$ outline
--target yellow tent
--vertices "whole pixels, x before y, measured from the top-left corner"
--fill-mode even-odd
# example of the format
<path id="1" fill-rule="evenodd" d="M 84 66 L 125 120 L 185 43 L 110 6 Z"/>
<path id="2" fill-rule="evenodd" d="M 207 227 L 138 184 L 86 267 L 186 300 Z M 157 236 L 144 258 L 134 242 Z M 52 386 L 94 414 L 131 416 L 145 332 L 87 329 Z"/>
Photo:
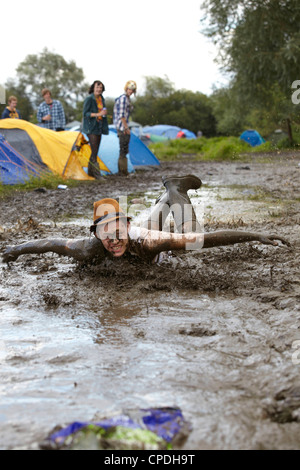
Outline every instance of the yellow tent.
<path id="1" fill-rule="evenodd" d="M 33 164 L 42 169 L 49 168 L 51 171 L 67 178 L 81 180 L 91 180 L 95 179 L 86 174 L 82 167 L 83 164 L 88 162 L 91 152 L 91 147 L 80 132 L 66 131 L 57 132 L 43 128 L 23 120 L 15 119 L 2 119 L 0 122 L 0 131 L 11 146 Z M 100 169 L 104 171 L 110 172 L 106 165 L 98 158 Z"/>

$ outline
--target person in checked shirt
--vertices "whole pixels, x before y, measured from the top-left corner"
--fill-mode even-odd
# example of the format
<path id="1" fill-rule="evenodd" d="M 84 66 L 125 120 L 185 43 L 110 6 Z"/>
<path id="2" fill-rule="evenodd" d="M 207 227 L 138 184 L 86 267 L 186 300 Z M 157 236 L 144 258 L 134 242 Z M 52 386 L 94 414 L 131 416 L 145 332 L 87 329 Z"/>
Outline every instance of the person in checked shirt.
<path id="1" fill-rule="evenodd" d="M 119 141 L 120 150 L 118 164 L 118 170 L 120 175 L 128 175 L 128 166 L 127 155 L 129 150 L 130 134 L 130 129 L 128 123 L 130 114 L 132 110 L 132 105 L 130 99 L 131 95 L 136 93 L 137 89 L 136 81 L 131 80 L 126 82 L 124 89 L 125 93 L 116 99 L 113 112 L 113 122 L 117 130 Z"/>
<path id="2" fill-rule="evenodd" d="M 44 102 L 39 105 L 37 115 L 38 122 L 42 124 L 44 128 L 50 129 L 56 131 L 60 131 L 64 130 L 66 123 L 64 110 L 62 104 L 57 100 L 53 100 L 49 89 L 45 88 L 42 91 L 42 97 L 44 98 Z"/>

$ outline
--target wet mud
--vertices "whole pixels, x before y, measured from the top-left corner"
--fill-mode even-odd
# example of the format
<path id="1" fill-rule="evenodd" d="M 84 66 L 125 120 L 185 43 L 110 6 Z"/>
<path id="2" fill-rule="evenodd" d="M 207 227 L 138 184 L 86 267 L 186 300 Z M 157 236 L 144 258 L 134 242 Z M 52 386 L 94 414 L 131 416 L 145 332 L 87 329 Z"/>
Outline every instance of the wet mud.
<path id="1" fill-rule="evenodd" d="M 130 201 L 153 202 L 162 190 L 161 175 L 193 173 L 203 180 L 203 188 L 190 194 L 194 205 L 202 210 L 205 231 L 236 228 L 277 234 L 287 238 L 292 246 L 267 246 L 254 243 L 175 254 L 158 265 L 150 265 L 130 259 L 106 260 L 102 265 L 86 265 L 52 254 L 23 256 L 9 266 L 1 263 L 0 310 L 0 449 L 20 448 L 35 449 L 55 425 L 91 419 L 95 414 L 105 416 L 127 408 L 179 406 L 193 428 L 182 448 L 190 449 L 300 449 L 300 328 L 299 311 L 300 289 L 299 266 L 300 257 L 299 208 L 300 154 L 277 155 L 262 163 L 252 157 L 245 163 L 191 162 L 162 164 L 159 169 L 146 169 L 124 178 L 113 176 L 100 183 L 87 183 L 65 190 L 43 190 L 24 193 L 18 192 L 0 202 L 0 255 L 6 245 L 44 237 L 88 237 L 93 201 L 105 197 L 129 196 Z"/>

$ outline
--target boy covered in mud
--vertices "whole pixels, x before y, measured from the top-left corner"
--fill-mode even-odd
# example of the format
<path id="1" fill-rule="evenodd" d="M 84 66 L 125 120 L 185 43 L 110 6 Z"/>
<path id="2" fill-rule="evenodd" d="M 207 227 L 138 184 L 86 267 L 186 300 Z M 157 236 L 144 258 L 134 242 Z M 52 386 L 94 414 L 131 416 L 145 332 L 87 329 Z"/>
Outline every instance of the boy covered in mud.
<path id="1" fill-rule="evenodd" d="M 276 239 L 285 244 L 289 243 L 281 237 L 276 235 L 266 235 L 258 233 L 228 230 L 208 233 L 203 233 L 188 195 L 187 191 L 191 189 L 199 189 L 202 183 L 200 179 L 193 175 L 181 176 L 163 177 L 163 183 L 166 189 L 164 193 L 159 197 L 144 227 L 132 227 L 128 216 L 122 210 L 118 202 L 109 198 L 103 199 L 94 203 L 94 222 L 89 231 L 94 234 L 94 238 L 74 239 L 46 239 L 36 240 L 13 246 L 7 246 L 2 258 L 4 262 L 14 261 L 22 254 L 37 254 L 51 252 L 71 257 L 78 261 L 99 262 L 107 257 L 116 258 L 127 256 L 136 256 L 146 261 L 155 261 L 160 253 L 181 250 L 198 250 L 202 248 L 209 248 L 253 241 L 258 241 L 264 244 L 277 245 Z M 171 233 L 162 231 L 166 219 L 170 212 L 173 216 L 177 233 Z"/>

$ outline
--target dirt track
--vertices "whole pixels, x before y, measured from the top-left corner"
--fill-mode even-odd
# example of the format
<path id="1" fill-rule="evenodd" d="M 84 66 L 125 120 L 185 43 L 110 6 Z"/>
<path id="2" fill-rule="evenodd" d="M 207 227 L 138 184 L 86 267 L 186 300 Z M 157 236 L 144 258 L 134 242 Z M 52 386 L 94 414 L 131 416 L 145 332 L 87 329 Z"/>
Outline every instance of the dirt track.
<path id="1" fill-rule="evenodd" d="M 300 358 L 300 333 L 299 310 L 300 290 L 299 267 L 300 261 L 299 206 L 300 154 L 291 153 L 284 155 L 274 155 L 269 163 L 260 163 L 252 157 L 245 163 L 190 162 L 162 164 L 160 168 L 138 172 L 126 178 L 108 177 L 104 183 L 82 184 L 76 188 L 18 193 L 0 202 L 0 248 L 29 239 L 61 236 L 69 238 L 87 236 L 93 201 L 105 197 L 129 195 L 131 199 L 154 200 L 161 191 L 161 175 L 194 173 L 203 180 L 203 187 L 191 195 L 195 206 L 204 207 L 204 223 L 206 231 L 234 228 L 278 234 L 287 238 L 293 246 L 265 246 L 255 243 L 177 255 L 157 267 L 120 260 L 90 267 L 80 266 L 68 259 L 52 255 L 20 257 L 9 269 L 2 262 L 0 296 L 1 324 L 0 353 L 0 448 L 35 447 L 55 424 L 90 419 L 97 412 L 107 413 L 124 407 L 179 406 L 194 428 L 184 445 L 184 449 L 300 449 L 300 388 L 299 384 Z"/>

